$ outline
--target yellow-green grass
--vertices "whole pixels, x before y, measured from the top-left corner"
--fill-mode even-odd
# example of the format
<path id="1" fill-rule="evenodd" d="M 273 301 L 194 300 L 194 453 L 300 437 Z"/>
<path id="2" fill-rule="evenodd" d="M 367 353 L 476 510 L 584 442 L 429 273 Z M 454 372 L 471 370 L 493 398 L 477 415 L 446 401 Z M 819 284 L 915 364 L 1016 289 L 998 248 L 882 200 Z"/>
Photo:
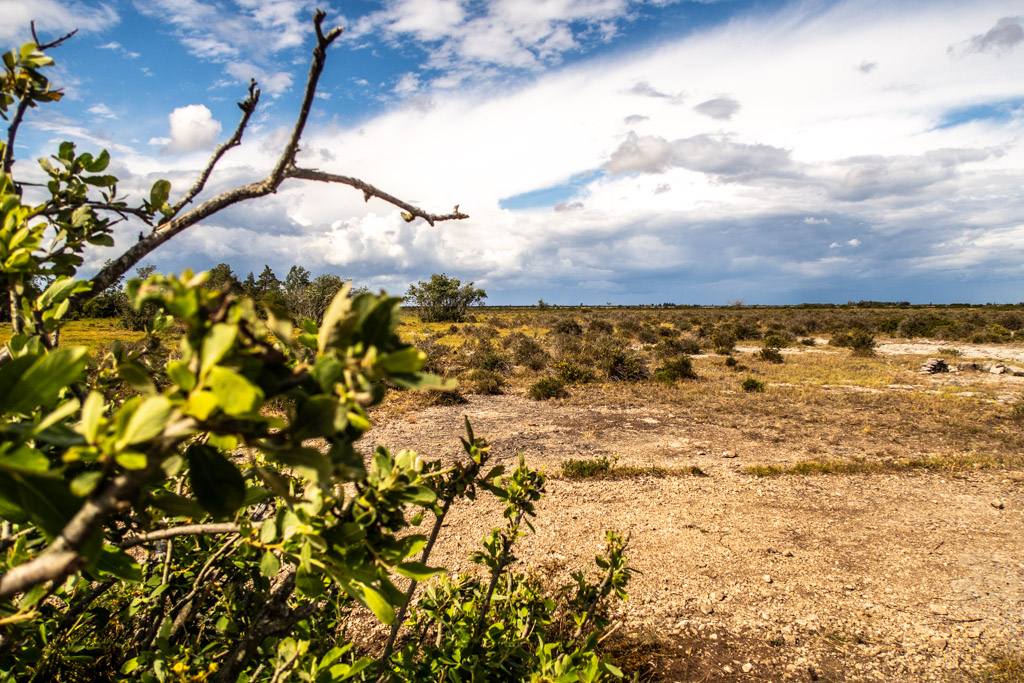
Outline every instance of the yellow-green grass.
<path id="1" fill-rule="evenodd" d="M 143 337 L 145 333 L 129 331 L 121 327 L 119 319 L 113 318 L 105 319 L 86 319 L 67 322 L 61 329 L 60 346 L 85 346 L 93 356 L 101 353 L 115 340 L 120 340 L 124 342 L 135 341 Z M 6 344 L 11 335 L 10 325 L 1 325 L 0 330 L 0 345 Z"/>

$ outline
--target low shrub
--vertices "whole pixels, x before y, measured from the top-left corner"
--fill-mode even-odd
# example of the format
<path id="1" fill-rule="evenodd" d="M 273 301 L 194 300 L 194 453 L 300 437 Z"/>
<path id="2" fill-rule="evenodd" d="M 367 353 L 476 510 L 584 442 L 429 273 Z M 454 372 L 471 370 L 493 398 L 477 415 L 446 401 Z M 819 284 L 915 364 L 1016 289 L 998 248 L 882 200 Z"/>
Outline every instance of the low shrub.
<path id="1" fill-rule="evenodd" d="M 650 375 L 649 370 L 643 359 L 630 351 L 622 349 L 614 349 L 601 360 L 601 367 L 608 378 L 614 381 L 639 381 L 647 379 Z"/>
<path id="2" fill-rule="evenodd" d="M 766 346 L 759 350 L 758 354 L 761 359 L 769 363 L 780 364 L 784 362 L 783 356 L 777 348 Z"/>
<path id="3" fill-rule="evenodd" d="M 722 355 L 730 355 L 735 349 L 736 338 L 730 330 L 719 329 L 711 333 L 711 343 L 715 353 Z"/>
<path id="4" fill-rule="evenodd" d="M 697 375 L 693 369 L 693 360 L 688 356 L 682 356 L 682 357 L 669 361 L 655 370 L 654 378 L 658 381 L 671 384 L 681 379 L 696 379 Z"/>
<path id="5" fill-rule="evenodd" d="M 515 343 L 512 356 L 515 363 L 536 372 L 544 369 L 548 364 L 550 360 L 550 356 L 537 340 L 520 334 L 520 338 Z"/>
<path id="6" fill-rule="evenodd" d="M 732 356 L 728 356 L 725 360 L 725 366 L 730 368 L 734 368 L 739 364 L 736 358 Z"/>
<path id="7" fill-rule="evenodd" d="M 570 459 L 566 460 L 561 463 L 561 472 L 563 477 L 570 478 L 590 478 L 605 475 L 610 471 L 614 465 L 614 461 L 607 458 L 608 457 L 603 455 L 599 458 L 579 459 Z"/>
<path id="8" fill-rule="evenodd" d="M 816 340 L 812 337 L 805 337 L 800 339 L 800 344 L 811 347 L 816 346 Z"/>
<path id="9" fill-rule="evenodd" d="M 849 335 L 850 341 L 850 347 L 854 355 L 865 356 L 873 356 L 876 343 L 874 335 L 866 331 L 858 330 L 853 332 Z"/>
<path id="10" fill-rule="evenodd" d="M 581 366 L 577 363 L 572 361 L 560 361 L 553 364 L 553 367 L 561 380 L 567 383 L 585 383 L 594 380 L 594 373 L 587 368 Z"/>
<path id="11" fill-rule="evenodd" d="M 551 328 L 552 332 L 558 334 L 563 334 L 575 336 L 581 335 L 584 332 L 582 326 L 574 318 L 561 318 Z"/>
<path id="12" fill-rule="evenodd" d="M 676 338 L 680 336 L 681 332 L 677 329 L 673 327 L 666 325 L 659 325 L 656 329 L 658 336 L 665 338 Z"/>
<path id="13" fill-rule="evenodd" d="M 645 326 L 646 327 L 641 327 L 636 336 L 637 340 L 645 344 L 656 344 L 659 339 L 658 333 L 653 327 Z"/>
<path id="14" fill-rule="evenodd" d="M 789 346 L 789 340 L 782 335 L 774 332 L 765 335 L 762 341 L 762 346 L 765 348 L 781 349 Z"/>
<path id="15" fill-rule="evenodd" d="M 763 382 L 759 381 L 752 377 L 747 377 L 741 385 L 743 390 L 749 392 L 765 392 L 765 385 Z"/>
<path id="16" fill-rule="evenodd" d="M 589 321 L 587 328 L 588 333 L 593 334 L 605 334 L 610 335 L 614 333 L 614 325 L 612 322 L 602 318 L 600 318 Z"/>
<path id="17" fill-rule="evenodd" d="M 508 357 L 488 345 L 480 347 L 474 357 L 474 364 L 478 369 L 495 373 L 507 374 L 512 372 L 513 368 L 513 363 Z"/>
<path id="18" fill-rule="evenodd" d="M 529 398 L 536 400 L 542 400 L 567 397 L 568 393 L 565 389 L 565 385 L 563 381 L 555 377 L 544 377 L 535 382 L 528 390 L 527 394 Z"/>
<path id="19" fill-rule="evenodd" d="M 469 376 L 473 393 L 484 395 L 497 395 L 502 394 L 505 381 L 504 377 L 500 374 L 493 371 L 482 369 L 478 369 Z"/>

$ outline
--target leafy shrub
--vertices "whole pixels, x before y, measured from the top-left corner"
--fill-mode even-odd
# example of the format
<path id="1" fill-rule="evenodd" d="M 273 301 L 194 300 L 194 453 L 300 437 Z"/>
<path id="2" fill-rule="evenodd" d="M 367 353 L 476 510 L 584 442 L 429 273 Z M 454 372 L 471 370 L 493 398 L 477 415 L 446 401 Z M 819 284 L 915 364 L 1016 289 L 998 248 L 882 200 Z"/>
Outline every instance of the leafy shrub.
<path id="1" fill-rule="evenodd" d="M 766 346 L 759 350 L 758 354 L 761 359 L 767 362 L 775 364 L 780 364 L 784 362 L 783 356 L 777 348 Z"/>
<path id="2" fill-rule="evenodd" d="M 711 341 L 714 352 L 720 355 L 729 355 L 735 350 L 736 338 L 731 330 L 723 329 L 716 329 L 711 335 Z"/>
<path id="3" fill-rule="evenodd" d="M 800 344 L 811 347 L 816 346 L 816 342 L 815 338 L 811 337 L 805 337 L 800 339 Z"/>
<path id="4" fill-rule="evenodd" d="M 762 346 L 766 348 L 779 349 L 789 347 L 789 340 L 781 334 L 775 333 L 774 332 L 765 335 L 762 340 Z"/>
<path id="5" fill-rule="evenodd" d="M 855 355 L 864 356 L 868 356 L 873 355 L 876 343 L 874 336 L 869 332 L 861 330 L 856 330 L 849 335 L 849 346 Z"/>
<path id="6" fill-rule="evenodd" d="M 574 336 L 582 335 L 583 329 L 579 322 L 578 322 L 573 318 L 561 318 L 552 326 L 552 332 L 558 334 L 562 334 Z"/>
<path id="7" fill-rule="evenodd" d="M 472 282 L 462 286 L 460 279 L 434 273 L 429 281 L 422 281 L 410 286 L 406 294 L 406 300 L 412 303 L 420 309 L 421 318 L 428 322 L 442 322 L 446 321 L 461 322 L 468 320 L 467 313 L 469 307 L 481 303 L 487 296 L 484 290 L 473 286 Z"/>
<path id="8" fill-rule="evenodd" d="M 588 324 L 587 331 L 591 334 L 605 334 L 610 335 L 614 333 L 614 325 L 612 322 L 602 318 L 592 319 Z"/>
<path id="9" fill-rule="evenodd" d="M 520 335 L 514 342 L 513 359 L 516 364 L 524 366 L 533 371 L 539 371 L 545 368 L 548 364 L 550 360 L 549 354 L 540 344 L 536 339 L 524 335 Z"/>
<path id="10" fill-rule="evenodd" d="M 513 365 L 510 359 L 505 355 L 498 351 L 488 342 L 483 342 L 477 348 L 473 357 L 473 363 L 476 368 L 495 373 L 507 374 L 512 371 Z"/>
<path id="11" fill-rule="evenodd" d="M 700 344 L 694 339 L 688 336 L 684 336 L 679 338 L 673 338 L 665 339 L 655 346 L 653 350 L 656 356 L 660 358 L 669 358 L 681 355 L 696 355 L 700 354 L 702 350 Z"/>
<path id="12" fill-rule="evenodd" d="M 738 360 L 733 356 L 728 356 L 725 360 L 725 366 L 731 368 L 735 368 L 738 364 Z"/>
<path id="13" fill-rule="evenodd" d="M 636 336 L 637 340 L 645 344 L 655 344 L 659 341 L 659 336 L 655 328 L 650 326 L 644 326 L 639 329 Z"/>
<path id="14" fill-rule="evenodd" d="M 679 330 L 673 327 L 666 325 L 659 325 L 655 328 L 657 333 L 661 337 L 670 339 L 673 338 L 677 338 L 682 334 Z"/>
<path id="15" fill-rule="evenodd" d="M 54 345 L 73 297 L 88 302 L 93 285 L 76 277 L 87 248 L 113 245 L 111 225 L 127 216 L 151 229 L 171 219 L 183 231 L 222 207 L 272 192 L 299 171 L 292 164 L 305 119 L 301 116 L 271 175 L 259 183 L 226 190 L 200 206 L 188 206 L 206 180 L 172 199 L 170 182 L 158 179 L 146 197 L 130 206 L 116 195 L 117 178 L 105 175 L 109 154 L 78 153 L 70 141 L 60 144 L 56 164 L 44 161 L 51 214 L 24 203 L 12 173 L 0 173 L 0 251 L 19 267 L 1 270 L 14 330 L 0 354 L 0 438 L 3 544 L 0 560 L 0 610 L 4 624 L 0 669 L 3 681 L 234 681 L 441 680 L 607 680 L 622 673 L 596 653 L 610 596 L 624 597 L 630 574 L 623 539 L 609 533 L 595 581 L 578 572 L 571 583 L 545 592 L 528 576 L 511 572 L 514 548 L 544 492 L 545 475 L 524 465 L 486 469 L 490 448 L 466 426 L 463 458 L 427 462 L 410 450 L 367 449 L 358 441 L 371 427 L 368 411 L 381 404 L 389 387 L 449 389 L 449 385 L 421 372 L 427 357 L 397 335 L 401 300 L 367 293 L 333 296 L 320 323 L 308 317 L 297 331 L 287 316 L 259 310 L 251 297 L 203 287 L 206 274 L 156 275 L 129 283 L 126 293 L 137 311 L 151 304 L 158 312 L 138 348 L 115 343 L 105 357 L 90 359 L 85 348 Z M 502 520 L 471 559 L 483 566 L 478 579 L 442 579 L 430 585 L 405 619 L 418 584 L 441 571 L 427 563 L 450 506 L 484 492 L 495 496 L 503 508 Z M 19 99 L 17 119 L 36 105 L 61 99 L 41 71 L 54 63 L 37 44 L 30 44 L 3 55 L 9 78 L 0 81 L 0 113 Z M 165 234 L 153 230 L 92 277 L 98 292 L 159 245 Z M 360 605 L 391 628 L 384 651 L 359 657 L 350 638 L 367 636 L 365 620 L 348 618 Z M 311 102 L 329 49 L 341 29 L 323 30 L 324 12 L 315 14 L 316 46 L 305 92 Z M 253 83 L 235 137 L 241 136 L 260 98 Z M 40 272 L 54 277 L 43 292 L 33 292 L 30 279 Z M 406 220 L 461 218 L 459 212 L 436 218 L 413 207 Z M 430 639 L 397 639 L 407 622 Z M 434 519 L 427 534 L 415 534 L 426 512 Z M 5 167 L 16 148 L 12 124 Z M 271 413 L 275 400 L 287 407 Z M 158 350 L 176 348 L 177 358 Z"/>
<path id="16" fill-rule="evenodd" d="M 561 361 L 554 363 L 553 367 L 561 380 L 567 383 L 585 383 L 594 379 L 593 372 L 572 361 Z"/>
<path id="17" fill-rule="evenodd" d="M 484 369 L 479 369 L 470 374 L 469 380 L 472 384 L 472 389 L 473 393 L 485 395 L 498 395 L 503 393 L 503 387 L 505 383 L 504 377 L 500 374 L 496 372 Z"/>
<path id="18" fill-rule="evenodd" d="M 563 477 L 572 479 L 583 478 L 592 478 L 606 474 L 611 471 L 615 464 L 613 460 L 609 460 L 607 456 L 602 455 L 600 458 L 582 459 L 567 459 L 561 463 L 561 472 Z"/>
<path id="19" fill-rule="evenodd" d="M 620 349 L 614 349 L 600 360 L 600 366 L 608 379 L 615 381 L 639 381 L 647 379 L 650 374 L 644 359 L 629 351 Z"/>
<path id="20" fill-rule="evenodd" d="M 553 377 L 543 377 L 528 388 L 527 396 L 535 400 L 543 400 L 555 398 L 563 398 L 568 396 L 564 382 L 560 379 Z"/>
<path id="21" fill-rule="evenodd" d="M 741 385 L 743 390 L 747 392 L 765 392 L 765 384 L 751 377 L 747 377 Z"/>
<path id="22" fill-rule="evenodd" d="M 684 356 L 667 362 L 658 368 L 655 372 L 654 378 L 658 381 L 671 384 L 681 379 L 696 379 L 697 375 L 693 369 L 693 360 L 688 356 Z"/>

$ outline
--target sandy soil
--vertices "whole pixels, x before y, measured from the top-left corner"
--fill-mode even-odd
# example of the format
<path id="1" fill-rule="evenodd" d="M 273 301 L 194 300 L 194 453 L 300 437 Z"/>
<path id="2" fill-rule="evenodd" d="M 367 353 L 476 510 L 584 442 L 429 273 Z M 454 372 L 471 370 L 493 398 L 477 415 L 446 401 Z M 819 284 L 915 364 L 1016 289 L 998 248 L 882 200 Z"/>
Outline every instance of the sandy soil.
<path id="1" fill-rule="evenodd" d="M 589 566 L 602 547 L 604 529 L 632 533 L 630 560 L 641 572 L 630 586 L 631 599 L 616 609 L 631 643 L 648 643 L 646 660 L 653 680 L 812 680 L 887 681 L 954 680 L 984 663 L 987 652 L 1016 647 L 1024 640 L 1024 477 L 1020 472 L 992 471 L 953 475 L 932 472 L 864 475 L 757 478 L 740 471 L 744 466 L 788 462 L 793 455 L 785 445 L 767 444 L 696 424 L 665 406 L 626 408 L 535 402 L 518 396 L 474 397 L 465 405 L 432 407 L 376 427 L 370 438 L 391 448 L 413 447 L 426 457 L 459 457 L 463 415 L 493 446 L 494 462 L 514 464 L 520 449 L 529 463 L 553 474 L 536 520 L 536 535 L 525 538 L 517 554 L 525 565 L 567 572 Z M 499 506 L 487 500 L 455 509 L 437 549 L 451 568 L 470 570 L 466 557 L 488 529 L 501 523 Z M 708 477 L 636 477 L 620 481 L 558 479 L 562 460 L 605 454 L 631 465 L 699 466 Z M 996 347 L 992 353 L 960 345 L 964 356 L 1024 361 L 1024 351 Z M 932 344 L 909 345 L 935 356 Z"/>

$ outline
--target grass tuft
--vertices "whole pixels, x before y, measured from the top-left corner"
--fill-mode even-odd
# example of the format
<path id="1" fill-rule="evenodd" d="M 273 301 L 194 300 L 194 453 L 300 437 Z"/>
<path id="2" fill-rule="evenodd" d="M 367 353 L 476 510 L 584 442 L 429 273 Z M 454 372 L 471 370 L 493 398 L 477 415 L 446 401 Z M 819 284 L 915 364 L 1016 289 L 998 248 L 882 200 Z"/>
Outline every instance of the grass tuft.
<path id="1" fill-rule="evenodd" d="M 972 456 L 966 457 L 911 459 L 895 461 L 846 461 L 842 460 L 820 461 L 802 461 L 789 468 L 775 465 L 755 465 L 744 468 L 742 472 L 758 477 L 773 477 L 783 475 L 805 475 L 850 474 L 893 472 L 920 470 L 953 472 L 966 470 L 993 469 L 1003 467 L 1004 463 L 1000 459 Z"/>

